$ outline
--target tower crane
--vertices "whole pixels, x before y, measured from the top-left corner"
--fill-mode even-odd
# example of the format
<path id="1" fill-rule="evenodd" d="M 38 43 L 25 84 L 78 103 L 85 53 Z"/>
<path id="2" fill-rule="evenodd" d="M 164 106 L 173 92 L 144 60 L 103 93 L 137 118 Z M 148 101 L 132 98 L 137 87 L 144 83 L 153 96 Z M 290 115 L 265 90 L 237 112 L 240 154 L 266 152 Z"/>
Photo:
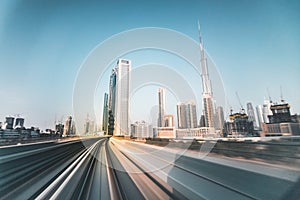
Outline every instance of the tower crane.
<path id="1" fill-rule="evenodd" d="M 245 110 L 241 102 L 240 98 L 238 94 L 238 92 L 236 92 L 236 95 L 240 105 L 241 109 L 241 113 L 244 114 L 245 112 Z"/>

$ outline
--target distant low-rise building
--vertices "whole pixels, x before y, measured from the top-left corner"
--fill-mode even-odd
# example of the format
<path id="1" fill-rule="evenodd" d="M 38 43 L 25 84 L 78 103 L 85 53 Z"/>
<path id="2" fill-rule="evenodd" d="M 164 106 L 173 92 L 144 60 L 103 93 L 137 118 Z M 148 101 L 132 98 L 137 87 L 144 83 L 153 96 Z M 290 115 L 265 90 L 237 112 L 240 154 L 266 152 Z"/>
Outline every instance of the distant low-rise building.
<path id="1" fill-rule="evenodd" d="M 195 139 L 212 138 L 219 137 L 218 133 L 217 135 L 215 129 L 216 128 L 210 127 L 200 127 L 200 128 L 182 129 L 177 129 L 176 132 L 176 138 L 179 139 Z"/>
<path id="2" fill-rule="evenodd" d="M 157 136 L 155 137 L 160 138 L 168 138 L 175 139 L 176 137 L 176 133 L 174 125 L 174 116 L 172 115 L 165 115 L 164 118 L 164 123 L 165 127 L 157 127 Z"/>
<path id="3" fill-rule="evenodd" d="M 153 138 L 153 129 L 152 125 L 149 124 L 144 121 L 140 121 L 142 122 L 135 122 L 133 125 L 132 123 L 131 130 L 132 128 L 131 132 L 131 136 L 135 138 Z"/>
<path id="4" fill-rule="evenodd" d="M 176 134 L 175 129 L 174 127 L 158 127 L 157 130 L 157 138 L 167 138 L 174 139 L 176 138 Z"/>

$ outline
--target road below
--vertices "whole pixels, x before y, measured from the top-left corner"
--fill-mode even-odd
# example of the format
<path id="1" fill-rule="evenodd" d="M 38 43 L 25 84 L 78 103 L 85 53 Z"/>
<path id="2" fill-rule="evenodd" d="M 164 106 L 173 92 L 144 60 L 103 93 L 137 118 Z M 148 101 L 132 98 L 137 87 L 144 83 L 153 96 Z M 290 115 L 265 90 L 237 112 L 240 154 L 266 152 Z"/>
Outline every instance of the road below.
<path id="1" fill-rule="evenodd" d="M 103 138 L 99 137 L 78 140 L 32 144 L 0 148 L 0 199 L 277 199 L 296 198 L 298 194 L 295 191 L 300 172 L 287 169 L 257 164 L 249 164 L 242 161 L 233 161 L 206 157 L 199 158 L 191 153 L 134 142 L 112 138 Z"/>

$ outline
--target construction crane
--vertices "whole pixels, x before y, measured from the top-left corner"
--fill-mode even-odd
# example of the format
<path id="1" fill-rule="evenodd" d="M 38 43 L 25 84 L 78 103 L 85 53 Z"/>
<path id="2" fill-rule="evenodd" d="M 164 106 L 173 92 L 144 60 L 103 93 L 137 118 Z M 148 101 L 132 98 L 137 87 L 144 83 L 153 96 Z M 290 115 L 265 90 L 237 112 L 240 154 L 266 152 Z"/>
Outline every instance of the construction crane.
<path id="1" fill-rule="evenodd" d="M 245 110 L 241 102 L 240 98 L 238 94 L 238 92 L 236 92 L 236 95 L 240 105 L 241 109 L 241 113 L 244 114 L 245 112 Z"/>

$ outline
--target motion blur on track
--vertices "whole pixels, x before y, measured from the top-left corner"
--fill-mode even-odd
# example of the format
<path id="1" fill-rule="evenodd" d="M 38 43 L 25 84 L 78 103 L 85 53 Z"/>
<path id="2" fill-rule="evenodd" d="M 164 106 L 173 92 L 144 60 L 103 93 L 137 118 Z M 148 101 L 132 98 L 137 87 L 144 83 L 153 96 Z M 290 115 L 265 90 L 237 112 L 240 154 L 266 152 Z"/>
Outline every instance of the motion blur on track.
<path id="1" fill-rule="evenodd" d="M 99 137 L 78 140 L 21 145 L 0 148 L 0 199 L 285 199 L 297 199 L 298 195 L 295 188 L 300 174 L 299 170 L 291 168 L 263 164 L 259 162 L 249 162 L 221 157 L 207 156 L 201 159 L 196 152 L 188 150 L 183 151 L 175 148 L 161 147 L 135 142 L 113 138 Z"/>

